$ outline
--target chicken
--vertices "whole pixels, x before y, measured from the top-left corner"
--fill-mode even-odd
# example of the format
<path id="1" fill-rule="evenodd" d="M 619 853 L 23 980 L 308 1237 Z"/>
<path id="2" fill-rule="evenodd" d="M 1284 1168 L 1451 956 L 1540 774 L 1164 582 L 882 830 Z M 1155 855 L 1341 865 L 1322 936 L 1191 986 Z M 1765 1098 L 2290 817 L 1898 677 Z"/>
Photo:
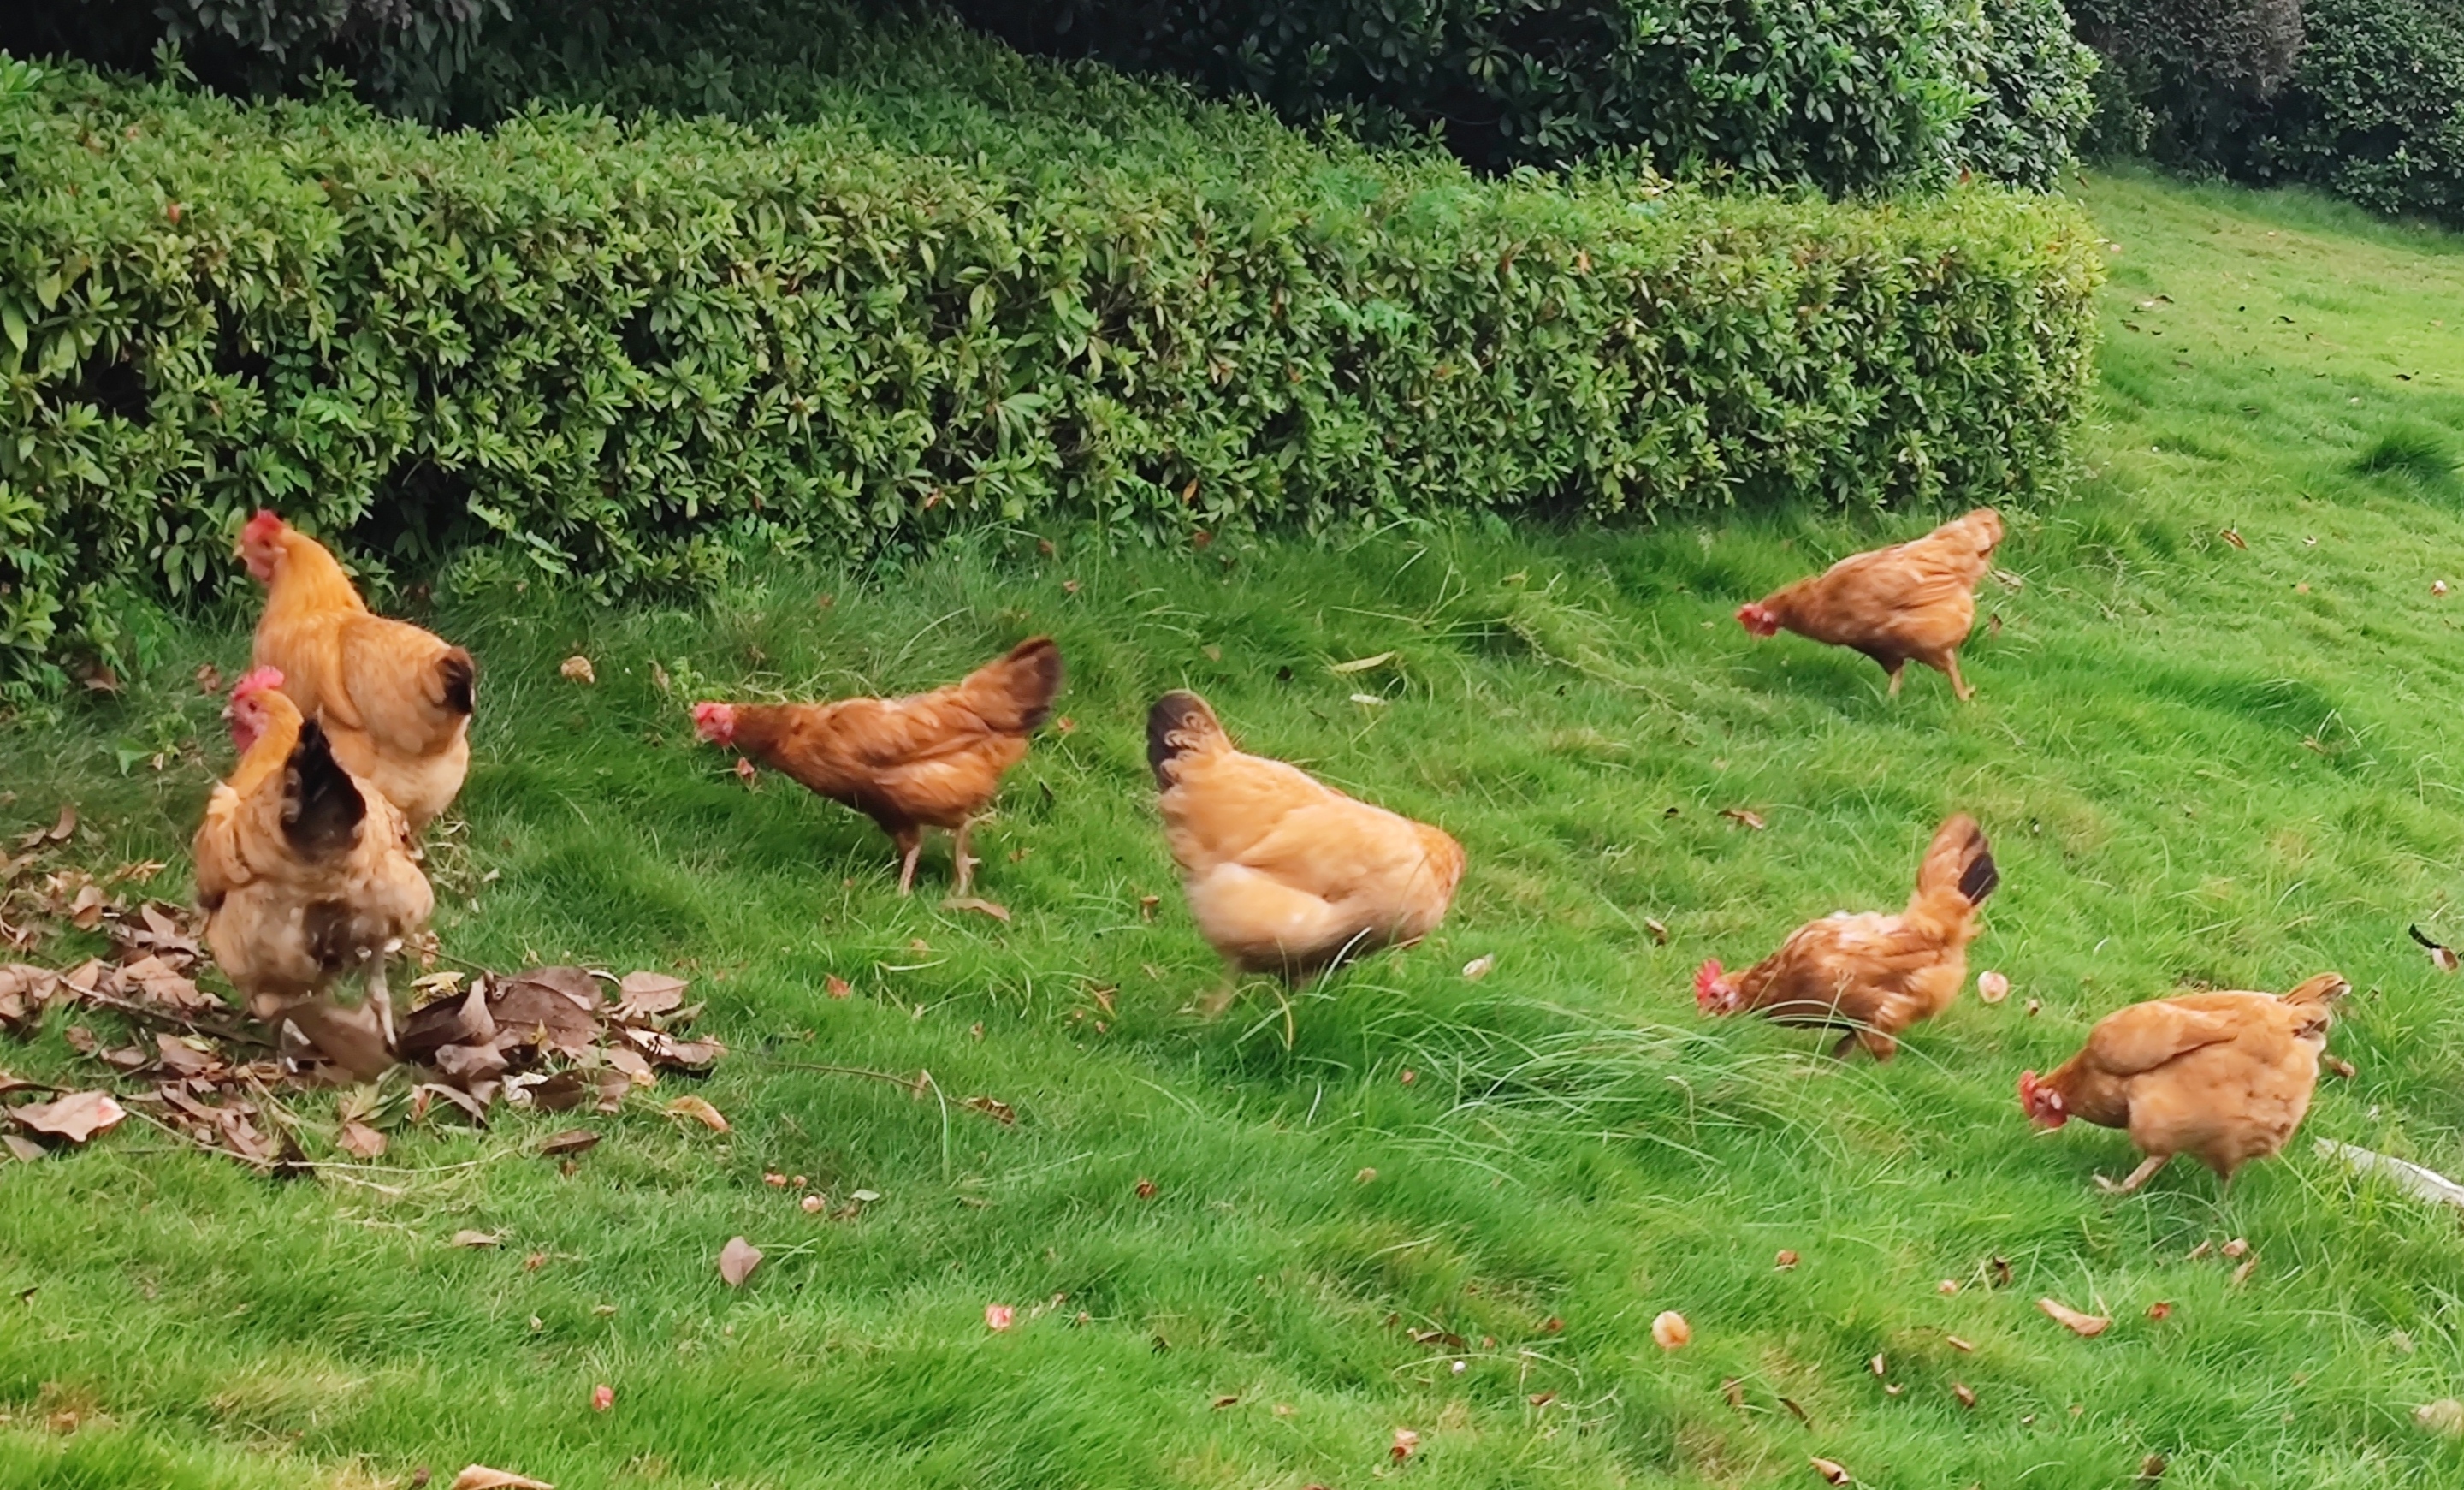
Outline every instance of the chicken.
<path id="1" fill-rule="evenodd" d="M 215 787 L 192 846 L 197 890 L 208 918 L 205 940 L 216 962 L 260 1019 L 291 1021 L 334 1062 L 364 1079 L 391 1066 L 392 1024 L 383 964 L 388 951 L 426 925 L 433 907 L 431 888 L 412 855 L 407 823 L 380 792 L 341 766 L 321 726 L 302 718 L 275 669 L 256 669 L 234 687 L 229 717 L 241 758 L 229 779 Z M 367 1005 L 355 1015 L 331 1000 L 337 980 L 365 963 Z"/>
<path id="2" fill-rule="evenodd" d="M 1892 1058 L 1900 1032 L 1950 1007 L 1966 979 L 1966 949 L 1977 932 L 1976 910 L 2000 882 L 1987 839 L 1972 817 L 1957 813 L 1942 824 L 1922 859 L 1915 892 L 1903 913 L 1839 913 L 1799 927 L 1771 956 L 1735 975 L 1726 974 L 1717 959 L 1705 963 L 1694 979 L 1700 1012 L 1715 1017 L 1753 1010 L 1782 1024 L 1849 1027 L 1833 1054 L 1844 1056 L 1858 1043 L 1881 1061 Z"/>
<path id="3" fill-rule="evenodd" d="M 1268 971 L 1298 978 L 1360 951 L 1418 942 L 1437 926 L 1446 912 L 1466 863 L 1463 847 L 1444 832 L 1344 795 L 1290 765 L 1238 751 L 1204 699 L 1175 691 L 1157 700 L 1149 715 L 1149 759 L 1156 778 L 1166 838 L 1199 930 L 1237 971 Z"/>
<path id="4" fill-rule="evenodd" d="M 970 853 L 971 824 L 989 807 L 1006 771 L 1025 757 L 1030 734 L 1045 720 L 1063 680 L 1062 655 L 1052 638 L 1035 636 L 950 687 L 899 699 L 856 698 L 825 704 L 696 703 L 692 716 L 701 739 L 738 750 L 755 763 L 782 772 L 813 791 L 869 816 L 892 840 L 900 856 L 899 894 L 911 894 L 926 827 L 954 833 L 954 896 L 967 898 L 978 862 Z"/>
<path id="5" fill-rule="evenodd" d="M 1888 675 L 1890 696 L 1899 695 L 1904 664 L 1911 659 L 1945 673 L 1959 700 L 1971 699 L 1973 691 L 1961 678 L 1956 655 L 1973 626 L 1974 590 L 2005 531 L 1993 510 L 1980 507 L 1915 541 L 1844 558 L 1820 575 L 1802 579 L 1737 611 L 1737 620 L 1755 636 L 1769 637 L 1784 628 L 1816 641 L 1848 647 L 1875 659 Z"/>
<path id="6" fill-rule="evenodd" d="M 284 690 L 304 716 L 320 723 L 335 757 L 350 774 L 371 783 L 407 819 L 414 838 L 455 799 L 466 777 L 470 757 L 468 728 L 473 706 L 474 663 L 470 654 L 413 625 L 372 615 L 329 551 L 269 511 L 260 511 L 243 526 L 239 549 L 251 573 L 269 588 L 254 637 L 253 664 L 281 672 Z"/>
<path id="7" fill-rule="evenodd" d="M 2317 975 L 2281 996 L 2251 991 L 2202 992 L 2131 1005 L 2098 1021 L 2082 1051 L 2042 1079 L 2032 1070 L 2018 1079 L 2019 1103 L 2033 1122 L 2050 1131 L 2075 1117 L 2102 1126 L 2124 1128 L 2145 1161 L 2119 1185 L 2100 1175 L 2098 1185 L 2116 1194 L 2135 1191 L 2178 1153 L 2189 1153 L 2228 1182 L 2240 1164 L 2279 1152 L 2307 1111 L 2336 1001 L 2351 990 L 2346 979 L 2330 971 Z"/>

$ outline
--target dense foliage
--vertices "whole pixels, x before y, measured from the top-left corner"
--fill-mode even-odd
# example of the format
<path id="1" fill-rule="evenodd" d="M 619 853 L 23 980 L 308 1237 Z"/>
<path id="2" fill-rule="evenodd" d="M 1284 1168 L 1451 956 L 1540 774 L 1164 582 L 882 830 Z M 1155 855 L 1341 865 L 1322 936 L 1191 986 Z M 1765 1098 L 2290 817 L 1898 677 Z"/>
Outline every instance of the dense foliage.
<path id="1" fill-rule="evenodd" d="M 0 49 L 21 57 L 64 56 L 121 70 L 142 70 L 157 47 L 177 47 L 189 69 L 214 86 L 236 91 L 280 89 L 331 67 L 353 75 L 370 97 L 422 117 L 439 117 L 454 83 L 480 55 L 492 22 L 500 30 L 515 18 L 511 0 L 38 0 L 0 9 Z"/>
<path id="2" fill-rule="evenodd" d="M 253 106 L 67 70 L 21 86 L 0 111 L 11 191 L 0 200 L 0 671 L 113 648 L 120 592 L 218 585 L 240 515 L 269 501 L 375 554 L 428 554 L 492 533 L 542 566 L 625 586 L 691 580 L 742 543 L 901 550 L 964 526 L 1068 520 L 1158 541 L 1249 525 L 1353 526 L 1450 508 L 1663 512 L 1797 491 L 1840 504 L 2023 494 L 2052 472 L 2087 368 L 2097 248 L 2074 210 L 1977 188 L 1911 209 L 1718 200 L 1643 181 L 1483 184 L 1448 163 L 1315 146 L 1254 115 L 1178 104 L 1115 79 L 1080 79 L 943 32 L 884 44 L 938 57 L 1000 106 L 953 91 L 803 125 L 525 116 L 491 132 L 430 133 L 341 100 Z M 916 142 L 997 138 L 1021 114 L 1045 121 L 1002 151 L 925 154 Z"/>
<path id="3" fill-rule="evenodd" d="M 2049 185 L 2068 158 L 2090 103 L 2085 84 L 2093 64 L 2056 0 L 1851 0 L 1821 6 L 1716 0 L 957 0 L 961 13 L 1021 46 L 1193 78 L 1214 91 L 1257 96 L 1295 122 L 1348 113 L 1380 133 L 1434 131 L 1475 167 L 1558 166 L 1602 151 L 1635 151 L 1673 175 L 1729 168 L 1756 182 L 1811 182 L 1836 193 L 1939 180 L 1967 167 L 2030 186 Z"/>
<path id="4" fill-rule="evenodd" d="M 2375 210 L 2464 222 L 2464 11 L 2447 0 L 2164 0 L 2144 6 L 2118 0 L 2076 0 L 2080 33 L 2106 56 L 2094 143 L 2113 154 L 2146 152 L 2170 165 L 2254 181 L 2315 184 Z"/>

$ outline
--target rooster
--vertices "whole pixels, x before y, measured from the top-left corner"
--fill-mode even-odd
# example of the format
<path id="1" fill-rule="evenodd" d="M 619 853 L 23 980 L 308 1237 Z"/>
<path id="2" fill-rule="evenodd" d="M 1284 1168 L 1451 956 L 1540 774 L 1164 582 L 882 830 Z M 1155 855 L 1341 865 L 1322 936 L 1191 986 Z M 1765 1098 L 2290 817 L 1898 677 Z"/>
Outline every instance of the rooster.
<path id="1" fill-rule="evenodd" d="M 231 776 L 214 789 L 192 845 L 197 890 L 208 918 L 205 941 L 219 966 L 259 1018 L 290 1020 L 333 1061 L 363 1079 L 390 1067 L 393 1031 L 384 963 L 388 952 L 426 924 L 433 906 L 431 888 L 412 855 L 407 823 L 384 796 L 341 765 L 321 725 L 302 718 L 275 670 L 260 668 L 238 680 L 228 714 L 241 757 Z M 375 1027 L 334 1005 L 330 992 L 338 980 L 363 964 Z"/>
<path id="2" fill-rule="evenodd" d="M 1149 759 L 1157 782 L 1166 838 L 1201 932 L 1235 969 L 1302 976 L 1360 951 L 1417 942 L 1440 924 L 1466 864 L 1463 846 L 1444 832 L 1337 792 L 1289 764 L 1242 753 L 1236 748 L 1206 701 L 1189 692 L 1172 692 L 1157 700 L 1149 715 Z"/>
<path id="3" fill-rule="evenodd" d="M 270 511 L 259 511 L 243 527 L 238 547 L 251 574 L 267 586 L 267 600 L 254 635 L 253 665 L 276 669 L 284 678 L 283 689 L 305 717 L 319 723 L 337 760 L 353 775 L 370 783 L 404 814 L 415 838 L 458 795 L 471 759 L 467 733 L 473 707 L 474 664 L 470 653 L 414 625 L 373 615 L 329 551 Z"/>
<path id="4" fill-rule="evenodd" d="M 2227 1182 L 2241 1164 L 2279 1152 L 2307 1112 L 2336 1002 L 2351 990 L 2345 978 L 2333 972 L 2319 974 L 2280 996 L 2252 991 L 2201 992 L 2142 1003 L 2117 1011 L 2096 1024 L 2082 1051 L 2046 1077 L 2025 1071 L 2017 1083 L 2020 1105 L 2034 1123 L 2051 1131 L 2074 1117 L 2106 1127 L 2124 1128 L 2145 1161 L 2119 1185 L 2099 1175 L 2099 1186 L 2113 1193 L 2134 1192 L 2178 1153 L 2191 1153 Z"/>
<path id="5" fill-rule="evenodd" d="M 911 894 L 926 828 L 942 828 L 954 834 L 954 895 L 967 898 L 978 862 L 969 851 L 972 823 L 989 807 L 1006 771 L 1025 757 L 1031 733 L 1045 721 L 1063 679 L 1062 655 L 1051 637 L 1035 637 L 945 688 L 898 699 L 857 698 L 827 703 L 750 704 L 705 701 L 693 705 L 693 720 L 700 739 L 738 750 L 753 762 L 782 772 L 813 791 L 868 815 L 891 838 L 900 856 L 898 894 Z"/>
<path id="6" fill-rule="evenodd" d="M 1725 973 L 1718 960 L 1705 961 L 1694 978 L 1698 1009 L 1715 1017 L 1751 1010 L 1785 1025 L 1848 1026 L 1833 1054 L 1843 1056 L 1859 1043 L 1880 1061 L 1892 1058 L 1900 1032 L 1950 1007 L 1966 978 L 1966 949 L 1977 932 L 1976 911 L 2000 880 L 1985 835 L 1972 817 L 1957 813 L 1942 824 L 1923 857 L 1914 895 L 1901 914 L 1841 912 L 1800 927 L 1771 956 L 1735 975 Z"/>
<path id="7" fill-rule="evenodd" d="M 1961 701 L 1974 694 L 1959 674 L 1957 653 L 1972 627 L 1975 608 L 1973 592 L 2005 531 L 1993 510 L 1981 507 L 1914 541 L 1844 558 L 1820 575 L 1799 580 L 1736 612 L 1738 621 L 1754 636 L 1769 637 L 1785 629 L 1819 642 L 1848 647 L 1872 658 L 1887 672 L 1890 696 L 1899 696 L 1904 663 L 1913 660 L 1944 672 Z"/>

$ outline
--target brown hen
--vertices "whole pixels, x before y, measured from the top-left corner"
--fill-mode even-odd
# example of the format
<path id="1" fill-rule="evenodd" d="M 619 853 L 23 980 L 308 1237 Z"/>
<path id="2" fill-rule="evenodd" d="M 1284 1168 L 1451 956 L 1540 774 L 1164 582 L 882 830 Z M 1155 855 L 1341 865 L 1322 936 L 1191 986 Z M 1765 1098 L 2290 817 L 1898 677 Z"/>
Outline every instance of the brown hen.
<path id="1" fill-rule="evenodd" d="M 258 1018 L 292 1022 L 328 1057 L 362 1079 L 391 1066 L 391 1014 L 384 969 L 386 953 L 425 925 L 432 910 L 431 888 L 413 857 L 406 821 L 382 794 L 341 767 L 319 723 L 303 720 L 273 669 L 257 669 L 240 680 L 231 696 L 231 730 L 243 755 L 229 779 L 215 787 L 192 846 L 199 901 L 207 914 L 206 945 Z M 345 1012 L 330 996 L 339 978 L 365 965 L 367 1008 Z"/>
<path id="2" fill-rule="evenodd" d="M 701 702 L 693 709 L 696 732 L 869 817 L 891 837 L 900 855 L 899 894 L 910 894 L 921 851 L 923 828 L 953 831 L 955 895 L 967 896 L 977 863 L 968 847 L 972 823 L 991 803 L 1006 771 L 1025 757 L 1030 734 L 1045 720 L 1063 680 L 1062 656 L 1052 638 L 1036 636 L 944 689 L 897 699 L 856 698 L 828 703 L 754 704 Z"/>
<path id="3" fill-rule="evenodd" d="M 2136 1190 L 2178 1153 L 2189 1153 L 2227 1181 L 2243 1163 L 2277 1153 L 2307 1113 L 2336 1001 L 2351 990 L 2345 979 L 2333 972 L 2317 975 L 2281 996 L 2251 991 L 2203 992 L 2141 1003 L 2111 1013 L 2095 1025 L 2082 1051 L 2046 1077 L 2024 1072 L 2017 1086 L 2022 1108 L 2040 1127 L 2057 1128 L 2073 1117 L 2126 1131 L 2145 1161 L 2119 1185 L 2099 1175 L 2099 1185 L 2118 1194 Z"/>
<path id="4" fill-rule="evenodd" d="M 1957 813 L 1940 827 L 1922 860 L 1915 893 L 1901 914 L 1841 912 L 1800 927 L 1770 957 L 1739 973 L 1726 974 L 1717 959 L 1705 963 L 1694 979 L 1699 1010 L 1712 1016 L 1753 1011 L 1782 1024 L 1849 1027 L 1834 1053 L 1842 1056 L 1860 1043 L 1880 1060 L 1891 1059 L 1901 1032 L 1947 1009 L 1966 978 L 1966 949 L 1977 932 L 1976 910 L 2000 882 L 1987 839 L 1972 817 Z"/>
<path id="5" fill-rule="evenodd" d="M 1899 695 L 1904 664 L 1911 659 L 1943 672 L 1962 701 L 1973 696 L 1960 675 L 1956 654 L 1972 627 L 1975 609 L 1973 591 L 2005 530 L 1993 510 L 1981 507 L 1914 541 L 1844 558 L 1820 575 L 1803 579 L 1738 611 L 1737 619 L 1754 635 L 1767 637 L 1783 629 L 1820 642 L 1847 647 L 1873 658 L 1888 675 L 1890 695 Z"/>
<path id="6" fill-rule="evenodd" d="M 1291 765 L 1243 753 L 1234 746 L 1208 703 L 1194 694 L 1174 691 L 1157 700 L 1149 717 L 1149 757 L 1158 784 L 1165 834 L 1194 915 L 1207 940 L 1236 969 L 1300 976 L 1357 952 L 1419 941 L 1438 925 L 1448 907 L 1466 862 L 1463 846 L 1443 832 L 1335 791 Z"/>
<path id="7" fill-rule="evenodd" d="M 370 783 L 407 817 L 414 837 L 456 798 L 469 767 L 468 728 L 473 706 L 474 667 L 471 654 L 416 626 L 373 615 L 329 551 L 269 511 L 259 511 L 243 528 L 239 549 L 252 574 L 269 588 L 254 638 L 253 664 L 281 672 L 284 690 L 305 717 L 320 723 L 337 760 L 352 774 Z"/>

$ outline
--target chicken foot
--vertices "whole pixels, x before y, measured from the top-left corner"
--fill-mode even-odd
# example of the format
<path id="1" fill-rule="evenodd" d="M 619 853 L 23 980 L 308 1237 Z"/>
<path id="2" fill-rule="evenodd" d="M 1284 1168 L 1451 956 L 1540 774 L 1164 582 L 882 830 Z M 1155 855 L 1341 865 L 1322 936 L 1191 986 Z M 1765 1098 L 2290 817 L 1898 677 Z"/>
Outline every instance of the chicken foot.
<path id="1" fill-rule="evenodd" d="M 964 898 L 969 896 L 973 872 L 980 862 L 970 853 L 970 840 L 973 819 L 969 817 L 962 820 L 954 833 L 954 868 L 955 878 L 954 898 Z"/>
<path id="2" fill-rule="evenodd" d="M 365 1000 L 377 1014 L 385 1048 L 389 1052 L 396 1048 L 396 1033 L 391 1001 L 386 976 L 386 953 L 381 949 L 371 958 L 365 981 Z"/>
<path id="3" fill-rule="evenodd" d="M 2124 1179 L 2118 1183 L 2101 1174 L 2095 1177 L 2098 1188 L 2107 1193 L 2119 1195 L 2133 1193 L 2164 1168 L 2171 1155 L 2150 1155 Z"/>

